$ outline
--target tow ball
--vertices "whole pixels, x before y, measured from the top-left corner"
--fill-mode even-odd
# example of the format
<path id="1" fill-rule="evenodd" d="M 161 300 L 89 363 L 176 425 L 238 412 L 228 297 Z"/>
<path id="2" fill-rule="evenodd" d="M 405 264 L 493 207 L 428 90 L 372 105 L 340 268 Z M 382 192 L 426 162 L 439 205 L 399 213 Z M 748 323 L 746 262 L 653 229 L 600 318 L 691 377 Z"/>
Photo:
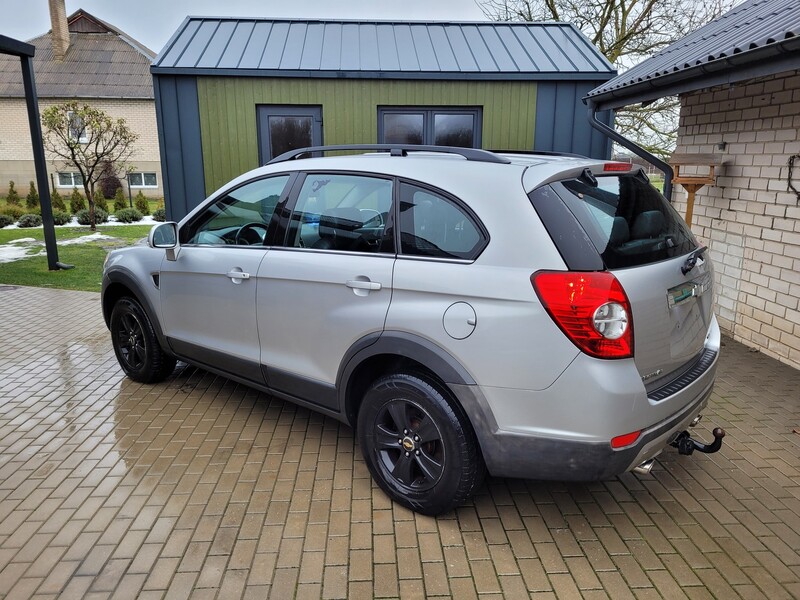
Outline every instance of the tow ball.
<path id="1" fill-rule="evenodd" d="M 692 438 L 688 431 L 684 431 L 679 434 L 671 444 L 678 449 L 679 454 L 684 455 L 691 455 L 695 450 L 705 453 L 714 453 L 720 450 L 725 433 L 724 429 L 717 427 L 712 432 L 715 439 L 712 443 L 708 444 L 703 443 Z"/>

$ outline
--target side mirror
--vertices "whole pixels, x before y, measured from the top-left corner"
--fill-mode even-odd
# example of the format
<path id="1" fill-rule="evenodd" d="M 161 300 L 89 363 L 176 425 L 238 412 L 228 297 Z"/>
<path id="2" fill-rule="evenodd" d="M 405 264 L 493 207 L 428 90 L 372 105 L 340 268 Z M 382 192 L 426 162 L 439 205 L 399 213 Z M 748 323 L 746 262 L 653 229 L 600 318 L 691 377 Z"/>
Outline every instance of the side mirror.
<path id="1" fill-rule="evenodd" d="M 168 260 L 176 260 L 178 248 L 178 236 L 177 223 L 173 222 L 165 222 L 152 227 L 148 236 L 147 242 L 149 247 L 154 248 L 162 248 L 166 250 L 166 255 Z"/>

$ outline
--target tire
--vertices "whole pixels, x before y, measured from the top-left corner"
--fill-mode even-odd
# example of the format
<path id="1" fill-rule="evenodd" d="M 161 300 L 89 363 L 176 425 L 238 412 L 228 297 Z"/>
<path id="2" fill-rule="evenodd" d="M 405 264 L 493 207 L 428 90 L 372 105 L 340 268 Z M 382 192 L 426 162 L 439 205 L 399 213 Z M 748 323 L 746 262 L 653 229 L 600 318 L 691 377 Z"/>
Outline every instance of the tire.
<path id="1" fill-rule="evenodd" d="M 485 467 L 473 429 L 460 407 L 445 396 L 435 384 L 417 375 L 402 373 L 385 376 L 377 380 L 366 392 L 359 410 L 357 422 L 357 435 L 366 464 L 380 488 L 396 502 L 416 512 L 427 515 L 436 515 L 449 511 L 470 497 L 481 483 L 485 474 Z"/>
<path id="2" fill-rule="evenodd" d="M 139 303 L 131 297 L 123 297 L 116 302 L 111 314 L 110 325 L 113 347 L 118 361 L 122 369 L 129 378 L 142 383 L 155 383 L 161 381 L 171 374 L 176 365 L 176 359 L 165 353 L 159 344 L 155 331 L 149 319 Z"/>

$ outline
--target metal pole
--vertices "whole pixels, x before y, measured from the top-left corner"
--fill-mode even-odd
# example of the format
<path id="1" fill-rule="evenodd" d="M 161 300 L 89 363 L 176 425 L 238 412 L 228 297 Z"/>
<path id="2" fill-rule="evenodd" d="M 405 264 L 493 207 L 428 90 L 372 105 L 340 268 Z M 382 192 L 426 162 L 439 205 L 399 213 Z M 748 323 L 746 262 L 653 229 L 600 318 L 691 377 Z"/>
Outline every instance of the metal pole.
<path id="1" fill-rule="evenodd" d="M 133 208 L 133 206 L 131 188 L 130 180 L 129 179 L 130 173 L 126 173 L 126 180 L 128 189 L 129 201 L 130 208 Z"/>
<path id="2" fill-rule="evenodd" d="M 58 260 L 58 252 L 55 234 L 50 192 L 48 182 L 41 127 L 35 84 L 32 57 L 28 56 L 20 56 L 30 129 L 36 176 L 40 197 L 45 243 L 49 270 L 57 270 L 65 267 Z"/>
<path id="3" fill-rule="evenodd" d="M 623 136 L 613 129 L 600 121 L 597 117 L 598 108 L 589 98 L 588 103 L 588 118 L 590 125 L 621 145 L 627 148 L 642 158 L 655 166 L 664 172 L 664 190 L 663 194 L 666 199 L 671 202 L 672 188 L 672 180 L 674 176 L 674 172 L 671 166 Z"/>

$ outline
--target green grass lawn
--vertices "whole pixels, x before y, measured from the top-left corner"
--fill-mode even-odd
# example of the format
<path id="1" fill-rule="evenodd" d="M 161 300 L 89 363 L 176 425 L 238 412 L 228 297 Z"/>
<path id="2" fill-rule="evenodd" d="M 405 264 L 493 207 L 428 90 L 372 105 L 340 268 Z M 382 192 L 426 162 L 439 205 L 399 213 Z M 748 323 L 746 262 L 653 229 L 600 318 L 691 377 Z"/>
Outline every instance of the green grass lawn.
<path id="1" fill-rule="evenodd" d="M 127 225 L 123 226 L 98 226 L 97 231 L 115 239 L 102 239 L 80 244 L 58 246 L 59 262 L 75 265 L 74 269 L 63 271 L 49 271 L 46 255 L 27 258 L 8 263 L 0 263 L 0 284 L 19 285 L 91 291 L 100 291 L 103 265 L 107 252 L 116 248 L 128 246 L 147 236 L 151 225 Z M 25 238 L 33 238 L 40 241 L 44 240 L 42 228 L 0 230 L 0 245 L 8 244 L 10 241 Z M 62 241 L 92 234 L 88 227 L 62 228 L 56 228 L 56 239 Z M 33 251 L 38 252 L 42 247 L 36 246 Z"/>

